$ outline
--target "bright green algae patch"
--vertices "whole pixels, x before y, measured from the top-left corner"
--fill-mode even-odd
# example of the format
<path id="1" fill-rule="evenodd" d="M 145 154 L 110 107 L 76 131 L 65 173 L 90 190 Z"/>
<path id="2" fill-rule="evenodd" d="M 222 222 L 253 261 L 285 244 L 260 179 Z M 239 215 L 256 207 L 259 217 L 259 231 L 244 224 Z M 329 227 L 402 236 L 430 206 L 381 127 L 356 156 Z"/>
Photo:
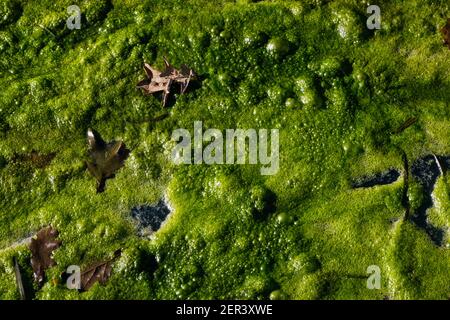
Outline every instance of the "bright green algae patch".
<path id="1" fill-rule="evenodd" d="M 394 184 L 352 190 L 351 180 L 395 167 L 404 174 L 403 152 L 411 162 L 426 154 L 450 155 L 450 51 L 443 46 L 439 31 L 450 11 L 446 1 L 378 1 L 382 11 L 382 30 L 373 32 L 366 29 L 366 1 L 258 1 L 84 1 L 79 4 L 83 16 L 80 30 L 69 30 L 65 25 L 71 1 L 6 1 L 0 5 L 0 68 L 1 72 L 0 117 L 0 298 L 18 299 L 12 257 L 17 256 L 25 269 L 31 254 L 21 241 L 49 223 L 58 230 L 63 243 L 53 256 L 58 265 L 48 270 L 46 284 L 34 295 L 38 299 L 165 299 L 169 298 L 318 299 L 407 299 L 424 298 L 449 299 L 450 293 L 449 183 L 447 174 L 439 178 L 433 196 L 435 206 L 428 211 L 430 221 L 446 232 L 442 247 L 437 247 L 423 230 L 405 218 L 403 175 Z M 280 171 L 274 176 L 260 176 L 259 165 L 174 166 L 169 159 L 174 143 L 169 140 L 174 129 L 185 128 L 192 132 L 194 121 L 203 121 L 203 128 L 275 128 L 280 130 Z M 171 108 L 164 110 L 157 96 L 144 96 L 134 85 L 143 78 L 143 61 L 161 68 L 163 54 L 176 66 L 186 63 L 202 76 L 199 88 L 179 97 Z M 107 184 L 105 193 L 95 194 L 95 180 L 85 170 L 87 128 L 95 128 L 106 140 L 122 139 L 132 151 L 124 166 Z M 110 257 L 117 248 L 124 250 L 105 286 L 96 285 L 85 294 L 67 289 L 59 276 L 71 264 L 83 266 Z M 165 195 L 174 209 L 166 224 L 150 240 L 138 237 L 129 212 L 134 206 L 155 203 Z M 27 154 L 34 150 L 44 154 L 55 152 L 56 156 L 45 169 L 13 160 L 17 154 Z M 366 289 L 366 268 L 377 264 L 381 270 L 381 290 Z M 408 195 L 413 208 L 422 198 L 413 180 Z M 395 136 L 390 133 L 412 116 L 418 122 Z M 162 121 L 150 121 L 166 112 L 170 115 Z M 24 273 L 31 276 L 30 266 Z"/>

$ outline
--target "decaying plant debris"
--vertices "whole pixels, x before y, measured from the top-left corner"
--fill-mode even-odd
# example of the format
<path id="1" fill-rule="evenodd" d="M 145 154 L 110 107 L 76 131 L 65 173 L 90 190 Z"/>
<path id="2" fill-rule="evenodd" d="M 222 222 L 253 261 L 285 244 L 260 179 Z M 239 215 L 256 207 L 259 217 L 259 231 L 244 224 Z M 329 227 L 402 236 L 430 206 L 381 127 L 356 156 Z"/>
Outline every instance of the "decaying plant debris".
<path id="1" fill-rule="evenodd" d="M 137 88 L 143 89 L 146 94 L 151 94 L 159 92 L 162 92 L 163 96 L 162 104 L 166 107 L 167 100 L 170 93 L 170 90 L 173 84 L 180 84 L 180 93 L 183 94 L 186 90 L 191 80 L 196 76 L 193 70 L 184 64 L 181 66 L 180 70 L 173 67 L 166 58 L 164 58 L 165 70 L 161 72 L 151 66 L 147 63 L 144 63 L 144 68 L 147 78 L 141 81 L 137 84 Z"/>
<path id="2" fill-rule="evenodd" d="M 111 275 L 112 267 L 114 261 L 121 256 L 121 249 L 115 251 L 114 255 L 111 259 L 104 261 L 96 263 L 89 267 L 81 273 L 81 277 L 80 290 L 85 291 L 89 290 L 96 282 L 98 282 L 103 285 L 107 282 Z"/>
<path id="3" fill-rule="evenodd" d="M 393 131 L 394 134 L 398 134 L 402 132 L 406 129 L 411 126 L 417 122 L 417 118 L 413 117 L 410 117 L 401 125 Z"/>
<path id="4" fill-rule="evenodd" d="M 15 273 L 16 283 L 21 299 L 22 300 L 27 300 L 22 278 L 22 274 L 16 257 L 14 257 L 13 260 Z"/>
<path id="5" fill-rule="evenodd" d="M 447 21 L 446 25 L 441 29 L 441 32 L 443 36 L 443 42 L 444 46 L 448 46 L 448 47 L 450 51 L 450 18 L 448 18 Z"/>
<path id="6" fill-rule="evenodd" d="M 31 264 L 33 271 L 33 277 L 39 288 L 42 287 L 45 279 L 45 272 L 48 268 L 57 265 L 52 256 L 53 251 L 60 247 L 62 242 L 56 238 L 60 235 L 57 230 L 50 226 L 40 229 L 30 242 L 28 246 L 31 252 Z M 113 257 L 109 259 L 95 263 L 85 269 L 80 275 L 80 291 L 87 291 L 97 282 L 103 285 L 110 278 L 114 261 L 121 256 L 121 249 L 115 251 Z M 13 257 L 14 270 L 17 288 L 22 300 L 26 300 L 30 298 L 25 288 L 26 281 L 23 278 L 22 272 L 16 257 Z"/>
<path id="7" fill-rule="evenodd" d="M 52 256 L 53 251 L 57 249 L 61 245 L 61 241 L 57 239 L 58 235 L 58 231 L 50 226 L 40 230 L 36 235 L 36 237 L 32 238 L 29 247 L 32 253 L 31 262 L 32 267 L 33 271 L 33 275 L 35 280 L 40 287 L 42 285 L 45 277 L 45 270 L 57 264 L 53 259 Z"/>
<path id="8" fill-rule="evenodd" d="M 116 171 L 123 167 L 125 161 L 129 155 L 129 151 L 122 141 L 113 141 L 107 144 L 95 130 L 89 129 L 87 133 L 88 144 L 90 148 L 89 153 L 91 160 L 86 162 L 87 167 L 89 171 L 97 180 L 97 193 L 100 193 L 104 191 L 106 180 L 114 177 Z"/>

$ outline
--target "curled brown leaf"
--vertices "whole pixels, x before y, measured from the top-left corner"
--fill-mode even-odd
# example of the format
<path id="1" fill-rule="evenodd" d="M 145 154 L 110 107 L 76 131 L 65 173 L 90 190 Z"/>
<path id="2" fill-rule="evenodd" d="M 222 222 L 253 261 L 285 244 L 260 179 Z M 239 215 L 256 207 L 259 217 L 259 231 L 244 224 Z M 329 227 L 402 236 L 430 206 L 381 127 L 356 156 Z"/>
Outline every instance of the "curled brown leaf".
<path id="1" fill-rule="evenodd" d="M 100 193 L 104 191 L 106 180 L 114 177 L 116 171 L 123 167 L 125 161 L 129 155 L 129 151 L 122 141 L 113 141 L 107 144 L 95 130 L 89 129 L 87 133 L 87 137 L 89 146 L 89 155 L 91 159 L 86 162 L 88 170 L 97 180 L 97 193 Z"/>

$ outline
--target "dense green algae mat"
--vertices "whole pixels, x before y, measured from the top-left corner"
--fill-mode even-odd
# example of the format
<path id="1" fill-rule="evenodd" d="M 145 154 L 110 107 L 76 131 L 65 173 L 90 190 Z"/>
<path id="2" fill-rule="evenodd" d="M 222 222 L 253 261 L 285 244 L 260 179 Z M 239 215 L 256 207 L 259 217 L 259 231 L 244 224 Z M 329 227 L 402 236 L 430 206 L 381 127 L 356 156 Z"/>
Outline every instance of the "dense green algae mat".
<path id="1" fill-rule="evenodd" d="M 374 32 L 366 28 L 368 2 L 362 1 L 188 1 L 78 1 L 83 17 L 80 31 L 66 28 L 67 8 L 74 1 L 25 1 L 5 0 L 0 3 L 0 136 L 0 298 L 18 300 L 12 257 L 17 256 L 25 277 L 31 279 L 30 252 L 22 240 L 48 224 L 59 230 L 62 244 L 53 254 L 57 265 L 47 271 L 44 287 L 35 289 L 35 299 L 207 299 L 216 298 L 269 299 L 448 299 L 450 295 L 450 176 L 446 172 L 438 177 L 432 196 L 434 205 L 427 211 L 428 221 L 444 232 L 443 242 L 437 246 L 423 229 L 405 216 L 405 157 L 411 163 L 427 154 L 450 155 L 450 51 L 443 45 L 439 31 L 450 14 L 448 1 L 378 1 L 382 16 L 382 29 Z M 280 130 L 280 170 L 273 176 L 261 176 L 256 165 L 174 165 L 169 158 L 173 147 L 171 132 L 179 127 L 192 131 L 194 121 L 203 121 L 204 128 L 274 128 Z M 143 76 L 143 61 L 162 67 L 162 56 L 167 56 L 174 65 L 188 64 L 202 77 L 197 89 L 178 96 L 170 108 L 163 109 L 158 96 L 145 96 L 134 87 Z M 124 167 L 107 184 L 105 192 L 96 195 L 94 178 L 87 173 L 85 163 L 87 151 L 86 130 L 94 127 L 106 140 L 122 139 L 132 151 Z M 60 276 L 70 264 L 83 266 L 111 256 L 119 247 L 123 251 L 106 286 L 96 285 L 83 294 L 67 289 Z M 139 237 L 130 213 L 135 206 L 156 203 L 165 196 L 174 210 L 163 227 L 150 238 Z M 403 175 L 394 183 L 354 189 L 352 180 L 395 168 Z M 421 184 L 410 176 L 407 199 L 411 212 L 424 200 Z M 369 265 L 381 267 L 381 290 L 369 290 L 366 285 Z M 33 152 L 56 155 L 49 163 L 37 166 L 29 155 Z M 391 133 L 412 116 L 418 121 L 398 134 Z M 168 112 L 166 119 L 152 120 Z"/>

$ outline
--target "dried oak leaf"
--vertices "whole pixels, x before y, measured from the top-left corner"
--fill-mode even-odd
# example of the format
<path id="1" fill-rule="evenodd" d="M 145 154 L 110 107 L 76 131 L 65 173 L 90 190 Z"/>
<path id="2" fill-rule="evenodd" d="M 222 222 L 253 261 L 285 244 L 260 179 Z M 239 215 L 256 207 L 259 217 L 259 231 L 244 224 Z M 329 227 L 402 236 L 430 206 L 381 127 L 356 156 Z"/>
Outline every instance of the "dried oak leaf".
<path id="1" fill-rule="evenodd" d="M 80 286 L 81 291 L 87 291 L 97 282 L 104 285 L 111 275 L 112 268 L 113 262 L 121 255 L 121 251 L 119 248 L 114 254 L 113 258 L 105 261 L 96 263 L 85 270 L 81 274 L 81 282 Z"/>
<path id="2" fill-rule="evenodd" d="M 441 29 L 441 32 L 444 38 L 444 45 L 449 47 L 448 48 L 450 49 L 450 18 L 448 18 L 447 21 L 446 25 Z"/>
<path id="3" fill-rule="evenodd" d="M 163 98 L 162 103 L 165 107 L 173 84 L 180 84 L 180 93 L 183 94 L 186 90 L 191 80 L 195 79 L 197 76 L 194 70 L 183 64 L 179 70 L 172 66 L 164 56 L 165 70 L 161 72 L 147 63 L 144 63 L 144 68 L 147 78 L 141 81 L 137 84 L 137 88 L 143 89 L 146 94 L 152 94 L 158 92 L 162 92 Z"/>
<path id="4" fill-rule="evenodd" d="M 86 164 L 89 171 L 97 180 L 97 193 L 100 193 L 104 191 L 106 180 L 114 177 L 116 171 L 123 167 L 125 161 L 129 155 L 129 151 L 122 141 L 113 141 L 107 144 L 96 131 L 88 128 L 87 136 L 89 147 L 89 155 L 92 161 L 87 161 Z"/>
<path id="5" fill-rule="evenodd" d="M 31 263 L 33 271 L 34 278 L 38 285 L 42 285 L 45 277 L 45 270 L 52 266 L 56 265 L 56 262 L 53 260 L 52 255 L 53 251 L 61 245 L 61 241 L 56 239 L 58 235 L 58 231 L 50 226 L 40 230 L 31 240 L 29 247 L 32 253 L 31 259 Z"/>

